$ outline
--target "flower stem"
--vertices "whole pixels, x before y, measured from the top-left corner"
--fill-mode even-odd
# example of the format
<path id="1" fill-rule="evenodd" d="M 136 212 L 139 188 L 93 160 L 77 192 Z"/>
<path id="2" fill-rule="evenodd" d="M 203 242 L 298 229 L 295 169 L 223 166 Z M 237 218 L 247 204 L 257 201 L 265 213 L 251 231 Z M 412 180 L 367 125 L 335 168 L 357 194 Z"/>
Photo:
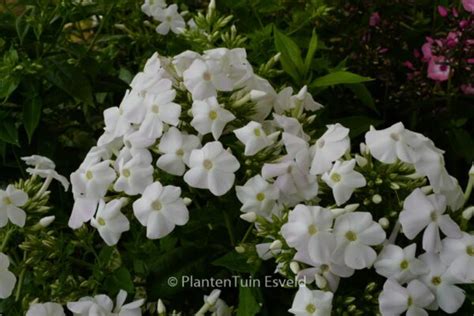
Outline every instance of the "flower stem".
<path id="1" fill-rule="evenodd" d="M 389 237 L 385 243 L 386 244 L 394 244 L 399 232 L 400 232 L 401 226 L 400 222 L 397 220 L 391 233 Z"/>
<path id="2" fill-rule="evenodd" d="M 474 176 L 470 176 L 469 179 L 466 189 L 464 193 L 464 201 L 463 206 L 467 203 L 469 199 L 472 192 L 472 189 L 474 185 Z"/>
<path id="3" fill-rule="evenodd" d="M 0 252 L 2 252 L 4 251 L 6 247 L 8 242 L 12 235 L 15 230 L 14 228 L 10 228 L 7 232 L 2 243 L 0 247 Z"/>
<path id="4" fill-rule="evenodd" d="M 23 258 L 23 262 L 24 266 L 23 266 L 21 271 L 19 277 L 15 294 L 15 301 L 18 302 L 20 298 L 21 290 L 25 275 L 26 271 L 25 261 L 27 256 L 27 252 L 24 252 Z"/>
<path id="5" fill-rule="evenodd" d="M 225 223 L 229 236 L 230 241 L 232 246 L 235 246 L 235 239 L 234 237 L 232 228 L 230 220 L 228 215 L 226 211 L 224 210 L 223 209 L 223 214 Z"/>

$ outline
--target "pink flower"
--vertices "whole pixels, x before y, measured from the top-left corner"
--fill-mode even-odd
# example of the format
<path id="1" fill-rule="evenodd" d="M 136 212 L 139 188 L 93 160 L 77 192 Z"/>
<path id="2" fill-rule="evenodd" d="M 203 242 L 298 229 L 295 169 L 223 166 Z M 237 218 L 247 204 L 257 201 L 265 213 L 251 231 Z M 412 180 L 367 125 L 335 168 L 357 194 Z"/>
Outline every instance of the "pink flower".
<path id="1" fill-rule="evenodd" d="M 450 67 L 448 63 L 447 65 L 446 58 L 443 56 L 432 56 L 432 57 L 429 62 L 428 69 L 428 78 L 438 81 L 444 81 L 448 80 L 450 73 Z"/>
<path id="2" fill-rule="evenodd" d="M 464 94 L 469 95 L 474 95 L 474 85 L 470 84 L 463 84 L 462 86 L 461 84 L 461 89 Z"/>
<path id="3" fill-rule="evenodd" d="M 446 45 L 450 48 L 452 48 L 456 46 L 458 42 L 458 34 L 455 32 L 449 32 L 449 33 L 446 39 Z"/>
<path id="4" fill-rule="evenodd" d="M 441 15 L 439 16 L 446 17 L 448 15 L 448 11 L 445 7 L 440 5 L 440 6 L 437 7 L 438 11 L 438 13 Z"/>
<path id="5" fill-rule="evenodd" d="M 474 13 L 474 0 L 462 0 L 462 3 L 465 10 L 469 12 Z"/>
<path id="6" fill-rule="evenodd" d="M 372 26 L 376 26 L 380 23 L 381 19 L 380 14 L 378 12 L 374 12 L 370 17 L 369 21 L 369 25 Z"/>
<path id="7" fill-rule="evenodd" d="M 431 59 L 432 55 L 432 42 L 429 41 L 424 44 L 423 45 L 421 49 L 423 54 L 423 58 L 427 61 Z"/>

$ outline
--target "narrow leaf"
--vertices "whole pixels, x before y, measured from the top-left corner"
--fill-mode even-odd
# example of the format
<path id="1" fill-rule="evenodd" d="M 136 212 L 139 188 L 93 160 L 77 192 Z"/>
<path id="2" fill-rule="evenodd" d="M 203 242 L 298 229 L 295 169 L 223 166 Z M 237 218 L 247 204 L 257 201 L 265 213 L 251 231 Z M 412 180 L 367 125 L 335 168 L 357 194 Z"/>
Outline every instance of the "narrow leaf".
<path id="1" fill-rule="evenodd" d="M 304 64 L 305 72 L 305 77 L 310 69 L 313 59 L 318 47 L 318 37 L 314 29 L 313 28 L 312 36 L 309 45 Z"/>
<path id="2" fill-rule="evenodd" d="M 352 84 L 370 81 L 374 79 L 362 76 L 350 72 L 344 71 L 337 71 L 318 78 L 313 81 L 311 85 L 312 88 L 319 87 L 323 87 L 341 84 Z"/>
<path id="3" fill-rule="evenodd" d="M 42 104 L 41 99 L 37 96 L 36 96 L 26 102 L 23 108 L 23 121 L 24 127 L 27 133 L 30 144 L 32 137 L 40 121 L 41 116 Z"/>

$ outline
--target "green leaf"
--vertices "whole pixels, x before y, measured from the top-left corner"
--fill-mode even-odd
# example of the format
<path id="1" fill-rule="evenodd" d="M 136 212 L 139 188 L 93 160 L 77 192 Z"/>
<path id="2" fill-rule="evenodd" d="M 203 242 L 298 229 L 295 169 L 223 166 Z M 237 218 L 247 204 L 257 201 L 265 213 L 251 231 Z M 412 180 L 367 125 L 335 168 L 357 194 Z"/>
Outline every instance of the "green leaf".
<path id="1" fill-rule="evenodd" d="M 19 146 L 18 131 L 18 130 L 14 123 L 5 121 L 1 123 L 0 124 L 0 140 L 1 140 L 7 143 L 12 144 Z"/>
<path id="2" fill-rule="evenodd" d="M 48 60 L 45 75 L 50 82 L 70 95 L 82 101 L 88 105 L 94 105 L 93 98 L 92 88 L 88 79 L 79 68 L 61 61 Z"/>
<path id="3" fill-rule="evenodd" d="M 337 71 L 332 73 L 331 73 L 321 77 L 317 78 L 311 83 L 310 87 L 314 88 L 319 87 L 324 87 L 341 84 L 352 84 L 370 81 L 374 79 L 362 76 L 346 71 Z"/>
<path id="4" fill-rule="evenodd" d="M 459 128 L 457 128 L 447 132 L 450 137 L 450 142 L 452 149 L 456 154 L 464 159 L 468 163 L 474 160 L 474 140 L 467 130 Z"/>
<path id="5" fill-rule="evenodd" d="M 30 144 L 32 137 L 40 121 L 41 116 L 42 104 L 41 98 L 38 96 L 36 96 L 26 102 L 23 107 L 23 121 L 24 127 L 27 133 Z"/>
<path id="6" fill-rule="evenodd" d="M 224 267 L 234 272 L 250 273 L 254 273 L 259 269 L 259 265 L 255 264 L 251 264 L 247 263 L 247 258 L 244 256 L 234 251 L 232 251 L 219 258 L 212 263 L 213 265 L 220 266 Z"/>
<path id="7" fill-rule="evenodd" d="M 122 289 L 129 293 L 134 293 L 134 287 L 131 274 L 126 268 L 122 266 L 111 274 L 105 281 L 104 284 L 108 292 L 117 292 Z"/>
<path id="8" fill-rule="evenodd" d="M 274 26 L 274 41 L 276 49 L 281 53 L 280 61 L 285 72 L 286 72 L 297 82 L 301 82 L 301 77 L 304 72 L 304 66 L 303 61 L 301 56 L 301 52 L 299 48 L 293 40 L 282 33 Z"/>
<path id="9" fill-rule="evenodd" d="M 305 76 L 306 76 L 311 66 L 313 59 L 318 47 L 318 37 L 314 29 L 313 28 L 312 36 L 309 45 L 307 53 L 305 59 L 304 66 L 305 72 Z"/>
<path id="10" fill-rule="evenodd" d="M 256 289 L 251 287 L 242 287 L 242 285 L 239 289 L 239 304 L 237 314 L 237 316 L 251 316 L 255 315 L 259 312 L 261 308 L 259 304 L 256 299 L 258 293 L 255 293 Z"/>
<path id="11" fill-rule="evenodd" d="M 23 44 L 23 41 L 28 32 L 30 28 L 30 24 L 29 26 L 27 19 L 28 17 L 27 15 L 31 9 L 27 9 L 16 19 L 15 23 L 16 31 L 21 44 Z"/>
<path id="12" fill-rule="evenodd" d="M 375 105 L 375 102 L 370 92 L 366 87 L 364 84 L 350 84 L 348 86 L 364 105 L 373 110 L 378 114 L 380 114 Z"/>

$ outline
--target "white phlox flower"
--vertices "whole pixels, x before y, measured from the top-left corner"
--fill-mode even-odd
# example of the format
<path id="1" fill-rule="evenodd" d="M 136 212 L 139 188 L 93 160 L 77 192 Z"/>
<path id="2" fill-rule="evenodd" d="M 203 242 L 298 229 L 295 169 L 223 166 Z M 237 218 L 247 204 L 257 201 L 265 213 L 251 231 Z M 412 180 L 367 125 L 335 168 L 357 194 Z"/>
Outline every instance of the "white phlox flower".
<path id="1" fill-rule="evenodd" d="M 26 314 L 26 316 L 63 316 L 65 315 L 63 307 L 60 304 L 51 302 L 46 302 L 48 303 L 37 303 L 30 305 L 30 306 Z"/>
<path id="2" fill-rule="evenodd" d="M 21 157 L 21 161 L 22 160 L 28 165 L 34 167 L 34 169 L 55 169 L 55 163 L 50 159 L 46 157 L 38 155 L 33 155 L 31 156 Z"/>
<path id="3" fill-rule="evenodd" d="M 332 125 L 327 125 L 327 130 L 316 142 L 313 146 L 314 155 L 311 166 L 310 174 L 317 175 L 322 174 L 331 169 L 332 163 L 342 157 L 350 147 L 349 130 L 340 124 L 339 123 Z"/>
<path id="4" fill-rule="evenodd" d="M 463 232 L 461 238 L 445 238 L 442 242 L 442 250 L 440 254 L 440 259 L 447 265 L 449 265 L 449 272 L 458 279 L 461 283 L 474 283 L 474 236 L 471 234 Z"/>
<path id="5" fill-rule="evenodd" d="M 153 18 L 161 22 L 156 28 L 156 32 L 162 35 L 168 34 L 170 30 L 175 34 L 179 34 L 183 32 L 186 28 L 186 24 L 183 18 L 178 11 L 178 7 L 175 3 L 163 9 L 154 10 L 156 11 L 153 14 Z"/>
<path id="6" fill-rule="evenodd" d="M 333 293 L 317 290 L 311 290 L 304 286 L 300 286 L 293 301 L 292 307 L 289 310 L 290 313 L 299 316 L 331 316 L 332 306 Z"/>
<path id="7" fill-rule="evenodd" d="M 121 290 L 117 296 L 117 303 L 115 309 L 112 299 L 106 295 L 102 294 L 91 297 L 84 297 L 75 302 L 71 302 L 67 303 L 67 308 L 77 316 L 89 316 L 93 315 L 108 316 L 140 316 L 142 315 L 140 307 L 145 301 L 142 299 L 123 305 L 127 295 L 125 291 Z"/>
<path id="8" fill-rule="evenodd" d="M 231 112 L 227 110 L 219 103 L 215 97 L 211 97 L 204 100 L 198 100 L 193 102 L 192 109 L 193 118 L 190 124 L 201 134 L 205 135 L 211 132 L 215 140 L 218 140 L 222 133 L 227 123 L 228 123 L 236 118 Z"/>
<path id="9" fill-rule="evenodd" d="M 223 195 L 231 189 L 235 180 L 235 173 L 240 167 L 239 161 L 228 151 L 224 149 L 221 143 L 217 141 L 207 143 L 202 149 L 194 149 L 191 153 L 189 160 L 189 165 L 190 169 L 184 175 L 184 179 L 187 184 L 193 187 L 203 189 L 209 189 L 211 193 L 217 196 Z"/>
<path id="10" fill-rule="evenodd" d="M 16 278 L 14 274 L 8 270 L 10 263 L 8 256 L 1 252 L 0 253 L 0 297 L 1 299 L 5 299 L 9 297 L 12 293 L 16 283 Z"/>
<path id="11" fill-rule="evenodd" d="M 260 175 L 256 175 L 248 180 L 243 186 L 236 186 L 236 194 L 239 201 L 243 204 L 240 210 L 245 213 L 250 212 L 254 212 L 259 215 L 268 218 L 275 206 L 279 196 L 279 191 L 274 185 L 268 182 Z"/>
<path id="12" fill-rule="evenodd" d="M 121 209 L 126 202 L 126 198 L 116 199 L 106 203 L 105 201 L 101 199 L 96 213 L 94 218 L 91 219 L 91 225 L 97 229 L 100 235 L 107 245 L 112 246 L 118 242 L 123 232 L 128 231 L 130 227 L 130 224 L 126 216 L 121 213 Z"/>
<path id="13" fill-rule="evenodd" d="M 423 262 L 416 258 L 416 244 L 412 244 L 404 248 L 395 245 L 387 244 L 383 249 L 374 265 L 377 273 L 387 278 L 393 279 L 402 284 L 412 280 L 421 275 L 427 272 L 427 270 Z"/>
<path id="14" fill-rule="evenodd" d="M 0 190 L 0 228 L 6 226 L 9 221 L 15 225 L 20 227 L 24 227 L 26 220 L 26 212 L 20 208 L 27 203 L 28 199 L 28 194 L 21 190 L 16 188 L 11 184 L 7 186 L 6 190 Z"/>
<path id="15" fill-rule="evenodd" d="M 263 128 L 261 123 L 252 121 L 242 128 L 236 129 L 233 131 L 237 138 L 245 145 L 245 149 L 244 154 L 247 156 L 252 156 L 254 155 L 263 149 L 273 144 L 275 140 L 279 133 L 274 133 L 271 135 L 267 135 Z"/>
<path id="16" fill-rule="evenodd" d="M 151 164 L 150 164 L 138 155 L 127 161 L 123 160 L 120 160 L 117 167 L 117 171 L 119 175 L 118 179 L 114 182 L 114 190 L 118 192 L 124 192 L 128 195 L 134 195 L 141 194 L 147 186 L 153 182 L 153 172 L 154 170 Z"/>

